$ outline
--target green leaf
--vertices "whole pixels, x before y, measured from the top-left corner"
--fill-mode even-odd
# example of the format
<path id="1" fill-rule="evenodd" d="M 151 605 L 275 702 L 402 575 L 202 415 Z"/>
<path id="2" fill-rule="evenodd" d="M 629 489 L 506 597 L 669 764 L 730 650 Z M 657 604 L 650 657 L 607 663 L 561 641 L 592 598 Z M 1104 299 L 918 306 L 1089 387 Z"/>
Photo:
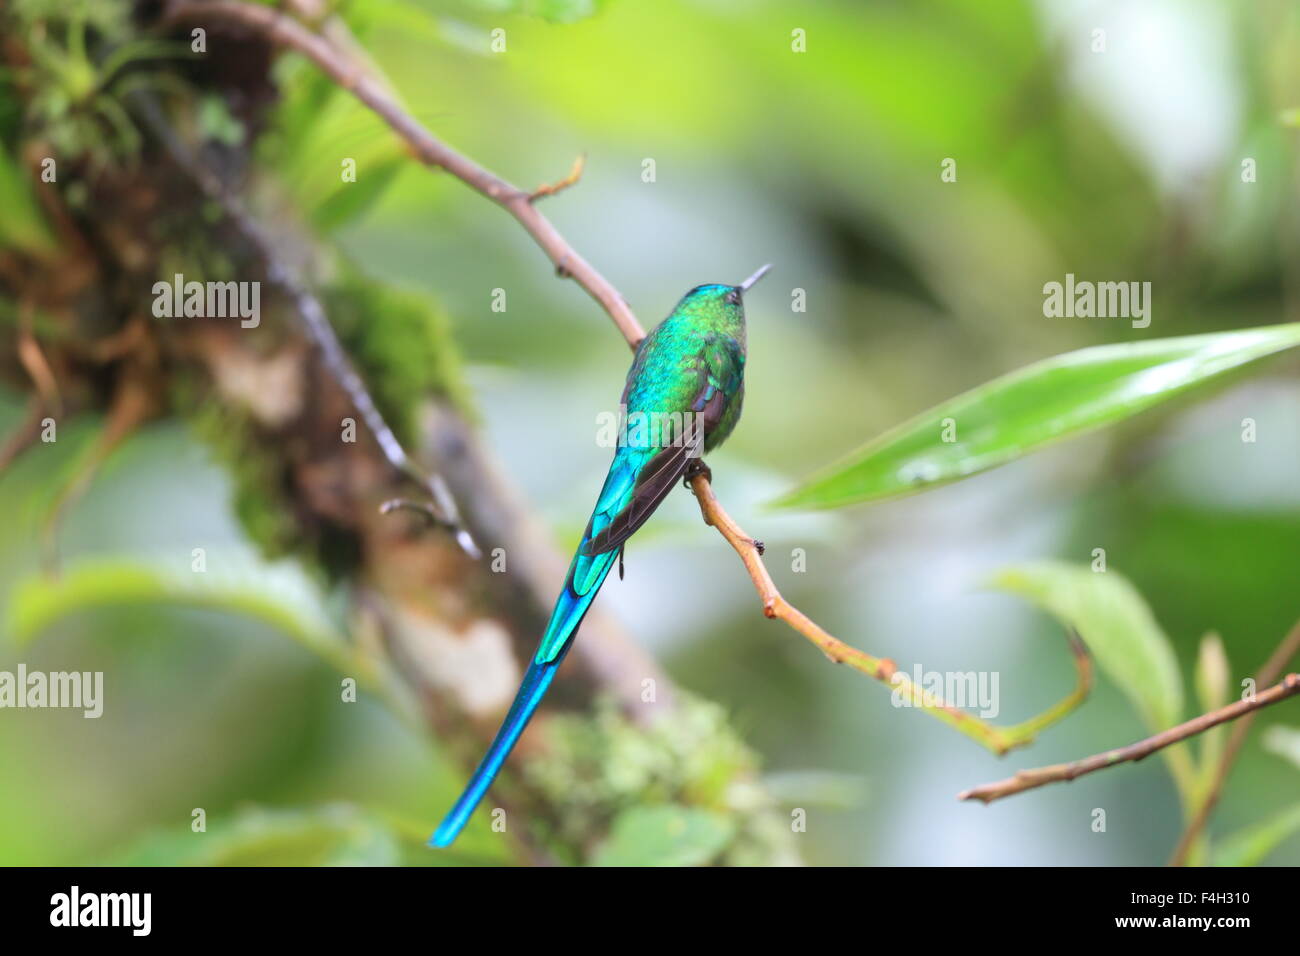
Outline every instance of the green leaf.
<path id="1" fill-rule="evenodd" d="M 1223 642 L 1217 633 L 1208 633 L 1202 638 L 1194 672 L 1194 683 L 1201 712 L 1207 712 L 1221 708 L 1228 702 L 1231 671 Z M 1201 793 L 1207 793 L 1218 773 L 1227 729 L 1221 725 L 1209 729 L 1200 735 L 1200 757 L 1199 761 Z"/>
<path id="2" fill-rule="evenodd" d="M 1259 864 L 1282 842 L 1300 830 L 1300 802 L 1267 819 L 1263 822 L 1243 829 L 1223 839 L 1217 846 L 1212 855 L 1214 866 L 1251 866 Z"/>
<path id="3" fill-rule="evenodd" d="M 593 866 L 696 866 L 708 863 L 724 849 L 734 834 L 735 825 L 727 816 L 711 811 L 674 805 L 632 807 L 619 814 L 614 822 L 609 839 L 596 855 Z"/>
<path id="4" fill-rule="evenodd" d="M 994 586 L 1023 596 L 1050 613 L 1079 633 L 1102 671 L 1124 692 L 1148 728 L 1155 733 L 1180 722 L 1183 706 L 1182 678 L 1172 646 L 1139 592 L 1128 580 L 1114 570 L 1095 572 L 1088 567 L 1058 562 L 1040 562 L 1003 569 L 991 582 Z M 1185 801 L 1193 799 L 1197 785 L 1197 772 L 1185 743 L 1160 750 Z"/>
<path id="5" fill-rule="evenodd" d="M 1264 734 L 1261 740 L 1263 747 L 1272 753 L 1289 761 L 1300 769 L 1300 729 L 1281 725 L 1272 725 Z"/>
<path id="6" fill-rule="evenodd" d="M 1117 422 L 1238 367 L 1300 343 L 1300 322 L 1261 328 L 1093 347 L 1049 358 L 1003 376 L 949 400 L 874 439 L 841 462 L 808 479 L 773 504 L 778 507 L 833 508 L 866 501 L 894 497 L 949 483 L 1006 463 L 1053 442 Z"/>
<path id="7" fill-rule="evenodd" d="M 1122 689 L 1151 731 L 1160 731 L 1180 722 L 1183 705 L 1183 689 L 1177 661 L 1171 645 L 1144 599 L 1127 579 L 1114 570 L 1095 572 L 1088 567 L 1057 562 L 1041 562 L 1003 569 L 992 581 L 995 587 L 1021 595 L 1079 632 L 1101 669 Z"/>
<path id="8" fill-rule="evenodd" d="M 51 253 L 56 247 L 53 236 L 40 209 L 34 190 L 38 188 L 18 161 L 8 155 L 4 148 L 0 146 L 0 246 L 12 246 L 34 254 Z"/>
<path id="9" fill-rule="evenodd" d="M 312 222 L 317 229 L 329 232 L 357 219 L 380 198 L 400 172 L 411 164 L 408 157 L 398 155 L 375 161 L 370 169 L 354 183 L 345 184 L 326 193 L 311 211 Z"/>
<path id="10" fill-rule="evenodd" d="M 229 819 L 208 821 L 204 832 L 195 832 L 190 828 L 152 833 L 108 861 L 109 865 L 130 866 L 393 866 L 401 863 L 401 840 L 393 828 L 378 816 L 349 805 L 339 804 L 307 809 L 248 809 Z"/>
<path id="11" fill-rule="evenodd" d="M 278 81 L 284 95 L 276 113 L 275 132 L 258 142 L 258 159 L 277 170 L 290 198 L 319 231 L 331 231 L 355 220 L 379 200 L 411 161 L 402 142 L 381 119 L 308 64 L 286 59 Z M 321 156 L 337 157 L 323 163 Z"/>
<path id="12" fill-rule="evenodd" d="M 1199 649 L 1195 673 L 1195 683 L 1198 700 L 1203 711 L 1215 710 L 1227 704 L 1229 691 L 1230 667 L 1222 640 L 1217 633 L 1208 633 L 1203 638 Z"/>
<path id="13" fill-rule="evenodd" d="M 282 632 L 347 673 L 359 667 L 346 644 L 336 632 L 303 578 L 287 565 L 259 567 L 246 574 L 224 574 L 214 568 L 203 572 L 192 571 L 188 562 L 178 569 L 121 560 L 99 560 L 74 566 L 56 578 L 38 574 L 24 579 L 15 586 L 4 619 L 5 632 L 21 645 L 31 641 L 57 621 L 73 613 L 107 607 L 166 605 L 206 608 L 255 618 Z"/>

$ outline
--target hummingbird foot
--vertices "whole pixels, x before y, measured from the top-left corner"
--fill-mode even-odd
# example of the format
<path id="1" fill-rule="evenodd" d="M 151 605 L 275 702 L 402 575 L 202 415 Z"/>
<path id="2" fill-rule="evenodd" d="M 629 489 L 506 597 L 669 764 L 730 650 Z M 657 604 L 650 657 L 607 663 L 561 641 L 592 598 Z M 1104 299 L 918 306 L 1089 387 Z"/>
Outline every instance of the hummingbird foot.
<path id="1" fill-rule="evenodd" d="M 624 579 L 624 562 L 625 542 L 624 545 L 620 546 L 618 553 L 618 572 L 620 581 Z"/>
<path id="2" fill-rule="evenodd" d="M 683 478 L 684 486 L 689 487 L 693 478 L 702 474 L 706 481 L 712 483 L 712 472 L 702 458 L 692 458 L 687 465 Z"/>

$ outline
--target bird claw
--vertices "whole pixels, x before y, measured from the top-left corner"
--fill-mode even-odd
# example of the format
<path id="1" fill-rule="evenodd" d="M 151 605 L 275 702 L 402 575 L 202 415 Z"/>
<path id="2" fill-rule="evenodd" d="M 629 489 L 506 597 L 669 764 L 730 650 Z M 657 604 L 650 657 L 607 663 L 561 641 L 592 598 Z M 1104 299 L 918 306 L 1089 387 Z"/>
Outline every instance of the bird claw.
<path id="1" fill-rule="evenodd" d="M 683 478 L 684 486 L 689 487 L 694 477 L 701 475 L 709 482 L 712 483 L 712 474 L 711 470 L 703 460 L 699 458 L 693 458 L 688 464 Z"/>

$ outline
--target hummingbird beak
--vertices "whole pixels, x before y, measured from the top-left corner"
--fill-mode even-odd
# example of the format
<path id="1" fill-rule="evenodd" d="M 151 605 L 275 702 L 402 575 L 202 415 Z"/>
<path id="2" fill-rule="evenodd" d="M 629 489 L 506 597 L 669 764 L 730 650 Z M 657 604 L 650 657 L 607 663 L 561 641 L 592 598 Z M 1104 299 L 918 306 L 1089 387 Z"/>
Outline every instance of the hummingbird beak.
<path id="1" fill-rule="evenodd" d="M 763 277 L 773 267 L 770 263 L 762 266 L 749 277 L 740 284 L 737 288 L 743 293 L 747 291 Z"/>

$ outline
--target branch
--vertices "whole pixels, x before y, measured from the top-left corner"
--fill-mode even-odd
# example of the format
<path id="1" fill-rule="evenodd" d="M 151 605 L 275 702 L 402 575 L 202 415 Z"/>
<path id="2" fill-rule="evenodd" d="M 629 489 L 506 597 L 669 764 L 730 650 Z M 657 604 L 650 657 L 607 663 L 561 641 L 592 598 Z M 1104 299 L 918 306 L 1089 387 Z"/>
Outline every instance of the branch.
<path id="1" fill-rule="evenodd" d="M 335 333 L 320 301 L 279 257 L 261 225 L 251 216 L 215 173 L 205 166 L 179 138 L 167 123 L 153 101 L 138 92 L 132 95 L 141 116 L 164 145 L 169 156 L 199 187 L 204 194 L 220 206 L 225 215 L 264 262 L 268 280 L 287 296 L 313 342 L 320 351 L 326 368 L 348 397 L 392 467 L 428 492 L 433 501 L 426 512 L 452 533 L 461 549 L 472 558 L 482 557 L 479 548 L 464 525 L 454 498 L 440 474 L 423 470 L 408 455 L 379 410 L 364 383 L 353 367 Z"/>
<path id="2" fill-rule="evenodd" d="M 40 397 L 33 395 L 29 401 L 27 409 L 21 421 L 14 430 L 0 445 L 0 473 L 4 472 L 7 467 L 38 440 L 41 432 L 41 422 L 46 413 L 45 406 Z"/>
<path id="3" fill-rule="evenodd" d="M 1000 728 L 957 708 L 918 687 L 888 659 L 877 658 L 847 644 L 827 632 L 784 598 L 776 587 L 762 560 L 764 545 L 746 533 L 723 508 L 713 492 L 707 475 L 701 471 L 690 478 L 704 521 L 717 529 L 740 556 L 762 602 L 764 616 L 782 621 L 816 645 L 832 662 L 846 665 L 900 691 L 907 699 L 919 701 L 920 708 L 999 755 L 1030 743 L 1038 732 L 1061 718 L 1083 702 L 1091 688 L 1092 672 L 1091 660 L 1081 640 L 1071 632 L 1070 644 L 1077 672 L 1076 688 L 1071 694 L 1041 714 L 1013 727 Z"/>
<path id="4" fill-rule="evenodd" d="M 1254 712 L 1245 716 L 1235 725 L 1219 764 L 1213 783 L 1182 836 L 1170 860 L 1169 866 L 1183 866 L 1192 848 L 1208 821 L 1209 817 L 1217 803 L 1228 776 L 1242 747 L 1254 719 Z M 1300 621 L 1297 622 L 1256 675 L 1256 686 L 1273 684 L 1293 658 L 1300 654 Z"/>
<path id="5" fill-rule="evenodd" d="M 548 255 L 560 276 L 575 279 L 607 312 L 633 348 L 645 334 L 632 311 L 613 285 L 572 248 L 545 216 L 538 212 L 532 202 L 533 194 L 516 187 L 440 141 L 405 110 L 360 66 L 354 63 L 322 37 L 276 9 L 228 0 L 173 0 L 165 13 L 164 22 L 211 20 L 244 25 L 277 44 L 286 46 L 308 57 L 337 82 L 378 115 L 408 144 L 416 158 L 425 164 L 444 169 L 510 213 Z"/>
<path id="6" fill-rule="evenodd" d="M 29 302 L 24 302 L 20 308 L 20 315 L 17 342 L 17 356 L 21 364 L 33 381 L 40 399 L 55 417 L 62 417 L 63 413 L 62 400 L 57 380 L 44 353 L 33 332 L 32 308 Z"/>
<path id="7" fill-rule="evenodd" d="M 566 179 L 528 194 L 440 141 L 400 106 L 367 69 L 292 18 L 273 9 L 230 0 L 172 0 L 163 22 L 212 20 L 238 24 L 308 57 L 385 121 L 426 165 L 442 168 L 509 212 L 546 252 L 561 277 L 573 278 L 603 307 L 633 349 L 646 334 L 627 303 L 610 282 L 591 266 L 534 207 L 534 199 L 554 194 L 575 183 L 583 171 L 581 157 Z M 716 527 L 741 556 L 763 603 L 766 616 L 780 619 L 818 646 L 833 662 L 844 663 L 910 696 L 921 708 L 999 755 L 1029 743 L 1039 731 L 1065 716 L 1086 698 L 1092 680 L 1091 662 L 1081 641 L 1071 635 L 1071 647 L 1078 676 L 1075 690 L 1055 706 L 1026 722 L 1001 729 L 946 703 L 917 687 L 887 659 L 875 658 L 834 638 L 782 598 L 761 560 L 762 545 L 747 534 L 726 514 L 714 495 L 703 472 L 691 479 L 705 522 Z M 388 502 L 389 509 L 403 506 L 397 502 Z"/>
<path id="8" fill-rule="evenodd" d="M 957 796 L 961 800 L 979 800 L 987 804 L 998 799 L 1055 782 L 1070 781 L 1080 776 L 1125 762 L 1138 761 L 1153 753 L 1218 725 L 1245 715 L 1300 693 L 1300 674 L 1292 673 L 1275 685 L 1249 699 L 1242 700 L 1205 714 L 1126 747 L 1097 754 L 1081 760 L 1018 772 L 1012 777 L 964 791 Z"/>
<path id="9" fill-rule="evenodd" d="M 576 184 L 581 177 L 585 167 L 586 158 L 584 153 L 576 158 L 570 171 L 564 178 L 554 183 L 545 183 L 539 186 L 529 197 L 529 202 L 534 202 L 542 198 L 555 195 Z"/>

